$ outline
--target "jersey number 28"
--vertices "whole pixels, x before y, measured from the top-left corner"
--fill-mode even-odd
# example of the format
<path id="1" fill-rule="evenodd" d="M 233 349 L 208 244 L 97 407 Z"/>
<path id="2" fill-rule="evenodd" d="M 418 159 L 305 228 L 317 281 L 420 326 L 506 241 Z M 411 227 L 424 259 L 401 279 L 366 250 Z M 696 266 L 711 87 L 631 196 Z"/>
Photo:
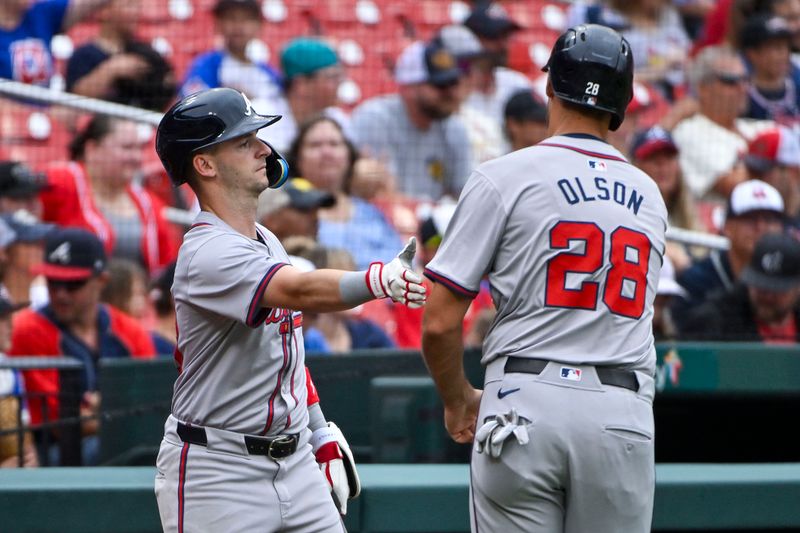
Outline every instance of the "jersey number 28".
<path id="1" fill-rule="evenodd" d="M 594 223 L 584 222 L 560 221 L 550 231 L 550 247 L 555 250 L 568 248 L 570 241 L 582 241 L 586 244 L 582 253 L 560 252 L 548 262 L 545 305 L 555 307 L 594 310 L 597 306 L 599 283 L 594 281 L 585 281 L 576 289 L 566 289 L 567 273 L 579 273 L 590 274 L 599 270 L 604 264 L 604 231 Z M 610 268 L 606 275 L 606 281 L 602 299 L 611 312 L 630 318 L 640 318 L 644 309 L 651 244 L 646 235 L 628 228 L 618 227 L 611 233 L 609 258 Z M 632 298 L 622 294 L 626 279 L 634 288 Z M 629 258 L 628 250 L 632 252 Z"/>

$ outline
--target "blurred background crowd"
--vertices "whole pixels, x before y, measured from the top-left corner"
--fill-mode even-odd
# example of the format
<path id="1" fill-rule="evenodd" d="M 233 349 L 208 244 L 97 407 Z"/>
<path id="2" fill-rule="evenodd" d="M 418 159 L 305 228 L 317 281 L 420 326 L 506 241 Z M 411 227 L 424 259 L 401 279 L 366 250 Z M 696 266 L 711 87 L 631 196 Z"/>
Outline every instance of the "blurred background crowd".
<path id="1" fill-rule="evenodd" d="M 435 253 L 469 174 L 482 162 L 538 143 L 546 137 L 545 63 L 556 36 L 572 24 L 597 23 L 618 29 L 632 44 L 636 88 L 624 122 L 608 141 L 658 183 L 674 230 L 686 230 L 669 241 L 658 292 L 654 330 L 657 341 L 706 340 L 795 344 L 800 328 L 800 0 L 481 1 L 417 0 L 4 0 L 0 5 L 0 281 L 0 356 L 66 355 L 84 362 L 82 414 L 91 415 L 99 406 L 93 369 L 100 357 L 172 357 L 175 334 L 170 288 L 177 249 L 198 205 L 187 187 L 173 190 L 154 152 L 152 112 L 163 112 L 178 98 L 209 87 L 232 87 L 245 93 L 259 112 L 284 116 L 260 134 L 287 157 L 293 177 L 283 189 L 265 191 L 259 203 L 258 220 L 277 235 L 300 268 L 365 269 L 371 260 L 390 260 L 410 235 L 418 236 L 417 268 L 422 269 Z M 304 338 L 311 357 L 369 348 L 419 349 L 422 312 L 376 300 L 353 311 L 305 317 Z M 26 416 L 34 423 L 58 417 L 56 372 L 0 370 L 0 399 L 26 389 L 31 395 Z M 488 279 L 465 318 L 465 345 L 479 347 L 494 318 Z M 3 90 L 6 79 L 71 96 L 57 104 Z M 76 103 L 100 101 L 139 108 L 142 118 L 112 105 L 92 113 Z M 42 459 L 26 453 L 26 465 Z"/>

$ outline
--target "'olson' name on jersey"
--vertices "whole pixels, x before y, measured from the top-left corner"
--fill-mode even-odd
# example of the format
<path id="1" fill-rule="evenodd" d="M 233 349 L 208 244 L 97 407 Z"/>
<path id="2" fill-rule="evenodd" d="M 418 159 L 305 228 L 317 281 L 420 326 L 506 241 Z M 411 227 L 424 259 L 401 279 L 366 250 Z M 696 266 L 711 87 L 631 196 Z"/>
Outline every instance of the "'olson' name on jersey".
<path id="1" fill-rule="evenodd" d="M 585 178 L 575 177 L 571 179 L 564 178 L 559 180 L 557 184 L 566 201 L 571 205 L 581 202 L 606 201 L 612 201 L 628 209 L 637 215 L 644 198 L 635 188 L 615 180 L 609 180 L 603 177 Z"/>

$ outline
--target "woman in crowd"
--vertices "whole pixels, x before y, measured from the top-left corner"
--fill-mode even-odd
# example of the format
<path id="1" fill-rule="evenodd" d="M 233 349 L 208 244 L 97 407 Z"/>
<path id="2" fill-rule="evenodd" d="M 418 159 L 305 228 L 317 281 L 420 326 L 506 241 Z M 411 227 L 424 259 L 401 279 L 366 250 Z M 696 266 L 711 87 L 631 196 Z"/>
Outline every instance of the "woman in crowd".
<path id="1" fill-rule="evenodd" d="M 318 240 L 324 247 L 345 249 L 353 256 L 357 268 L 367 268 L 372 261 L 387 261 L 394 257 L 398 246 L 402 247 L 402 242 L 397 232 L 388 222 L 379 209 L 366 201 L 350 194 L 349 185 L 354 165 L 358 158 L 357 152 L 345 137 L 340 125 L 329 117 L 317 116 L 302 125 L 288 155 L 291 170 L 295 176 L 304 178 L 317 188 L 332 193 L 336 198 L 335 206 L 319 210 L 319 227 Z"/>
<path id="2" fill-rule="evenodd" d="M 43 207 L 43 220 L 65 226 L 83 227 L 95 233 L 103 243 L 109 256 L 126 258 L 140 264 L 151 274 L 174 259 L 179 245 L 176 230 L 162 216 L 163 203 L 137 183 L 137 175 L 141 171 L 144 141 L 138 125 L 133 122 L 104 115 L 95 115 L 75 137 L 70 146 L 71 161 L 54 165 L 47 171 L 48 185 L 40 194 Z"/>

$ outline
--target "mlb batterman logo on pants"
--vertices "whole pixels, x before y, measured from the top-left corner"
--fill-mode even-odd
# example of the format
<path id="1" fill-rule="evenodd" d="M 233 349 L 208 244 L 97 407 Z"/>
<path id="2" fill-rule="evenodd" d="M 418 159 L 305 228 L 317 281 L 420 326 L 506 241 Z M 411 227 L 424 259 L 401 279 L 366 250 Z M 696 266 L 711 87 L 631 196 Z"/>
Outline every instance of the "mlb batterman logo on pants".
<path id="1" fill-rule="evenodd" d="M 433 282 L 423 321 L 423 355 L 444 404 L 446 428 L 456 442 L 473 443 L 470 473 L 471 528 L 474 533 L 650 533 L 655 485 L 653 400 L 656 357 L 651 325 L 655 295 L 665 247 L 667 211 L 655 182 L 606 141 L 609 131 L 619 128 L 632 95 L 633 62 L 629 43 L 611 28 L 582 24 L 566 31 L 556 42 L 546 67 L 549 104 L 548 138 L 536 145 L 481 164 L 473 173 L 463 191 L 443 242 L 424 272 Z M 461 322 L 484 277 L 489 276 L 497 314 L 483 345 L 484 390 L 475 390 L 464 377 Z"/>

